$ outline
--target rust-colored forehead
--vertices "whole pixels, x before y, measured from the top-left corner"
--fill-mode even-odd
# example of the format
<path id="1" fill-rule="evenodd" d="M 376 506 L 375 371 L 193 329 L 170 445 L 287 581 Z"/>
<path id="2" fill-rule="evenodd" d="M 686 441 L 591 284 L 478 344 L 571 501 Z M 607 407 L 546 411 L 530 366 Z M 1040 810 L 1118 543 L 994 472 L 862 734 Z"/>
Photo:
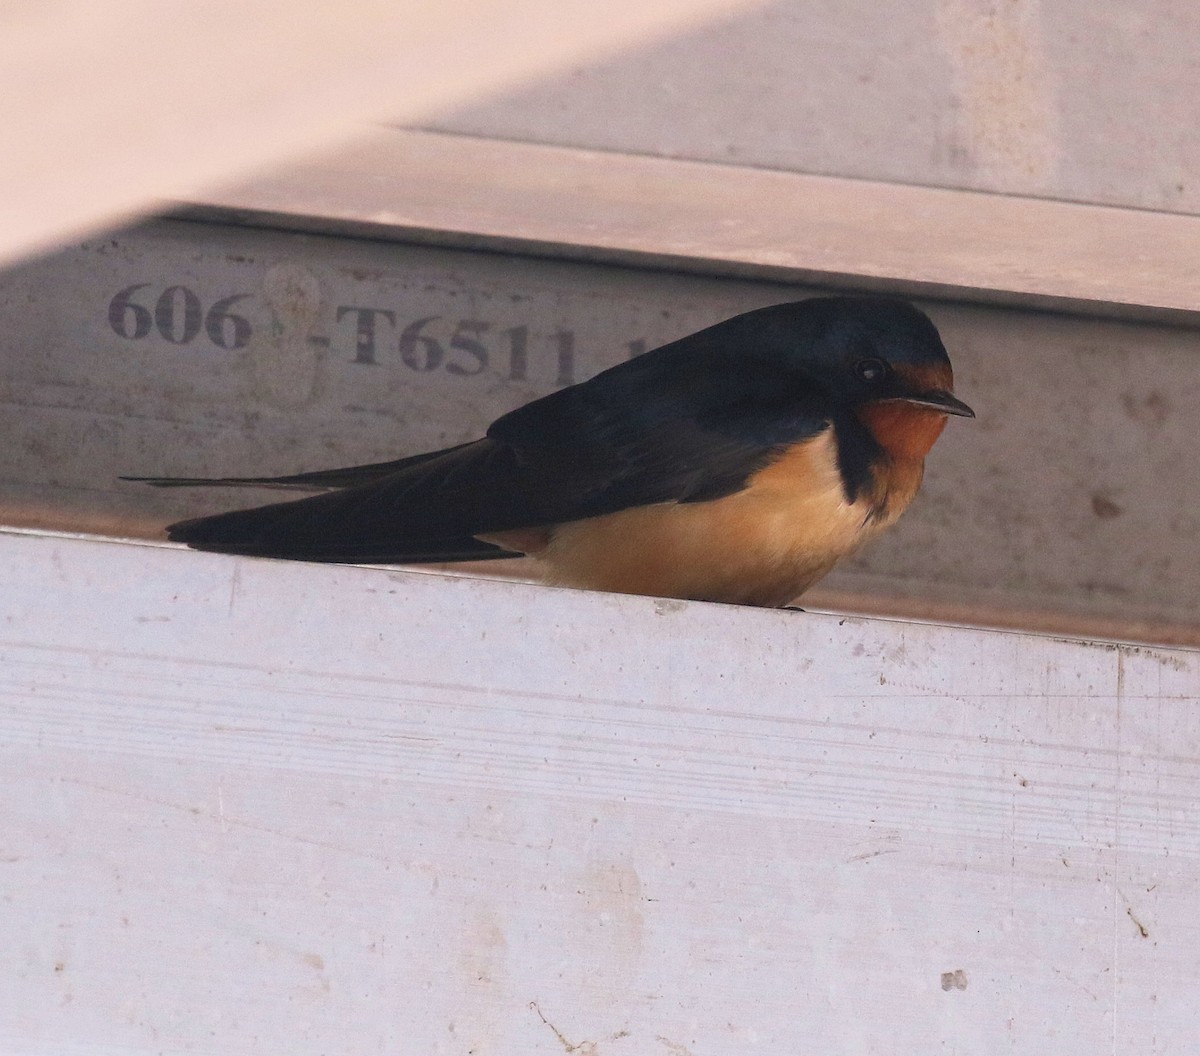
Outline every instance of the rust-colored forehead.
<path id="1" fill-rule="evenodd" d="M 942 363 L 917 365 L 899 363 L 893 364 L 894 371 L 911 391 L 918 392 L 941 390 L 951 391 L 953 387 L 953 374 L 951 364 L 947 361 Z"/>

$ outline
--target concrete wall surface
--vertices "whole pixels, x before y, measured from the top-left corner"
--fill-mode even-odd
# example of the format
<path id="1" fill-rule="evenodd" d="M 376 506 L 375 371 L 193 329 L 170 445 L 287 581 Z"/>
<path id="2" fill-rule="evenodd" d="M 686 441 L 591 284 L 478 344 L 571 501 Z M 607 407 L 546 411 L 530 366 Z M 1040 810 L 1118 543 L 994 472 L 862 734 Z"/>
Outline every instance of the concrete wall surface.
<path id="1" fill-rule="evenodd" d="M 750 308 L 821 292 L 799 286 L 177 222 L 162 222 L 93 241 L 0 277 L 10 325 L 0 336 L 0 519 L 8 523 L 156 537 L 171 519 L 269 500 L 262 492 L 158 491 L 117 481 L 118 475 L 257 475 L 380 461 L 473 439 L 505 411 L 630 356 Z M 1196 329 L 1084 318 L 1014 308 L 925 302 L 954 358 L 957 391 L 980 413 L 976 421 L 953 420 L 930 457 L 923 492 L 896 528 L 833 574 L 807 604 L 1165 641 L 1196 642 L 1200 636 L 1200 564 L 1197 559 L 1200 464 L 1192 455 L 1192 408 L 1199 403 Z M 244 343 L 225 312 L 244 318 Z M 402 341 L 415 325 L 425 341 Z"/>
<path id="2" fill-rule="evenodd" d="M 1200 7 L 1188 0 L 850 0 L 833 4 L 812 0 L 778 0 L 758 9 L 620 56 L 444 116 L 436 127 L 484 135 L 918 184 L 975 189 L 1193 213 L 1200 210 L 1200 57 Z"/>
<path id="3" fill-rule="evenodd" d="M 1193 1051 L 1200 1026 L 1200 655 L 985 631 L 660 601 L 419 574 L 235 559 L 139 545 L 0 533 L 0 1015 L 0 1051 L 38 1056 L 453 1054 L 640 1056 L 770 1053 L 1020 1056 L 1161 1056 Z"/>

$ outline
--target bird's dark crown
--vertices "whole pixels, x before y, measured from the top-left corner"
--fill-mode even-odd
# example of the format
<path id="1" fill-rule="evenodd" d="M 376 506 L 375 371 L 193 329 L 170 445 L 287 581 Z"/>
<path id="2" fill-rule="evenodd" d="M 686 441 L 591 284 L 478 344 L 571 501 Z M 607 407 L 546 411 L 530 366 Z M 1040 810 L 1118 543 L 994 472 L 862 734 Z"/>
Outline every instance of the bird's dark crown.
<path id="1" fill-rule="evenodd" d="M 751 311 L 704 330 L 694 337 L 714 350 L 767 362 L 804 378 L 805 382 L 825 392 L 835 402 L 850 406 L 882 400 L 907 399 L 923 394 L 951 393 L 953 382 L 951 364 L 937 329 L 927 315 L 905 300 L 874 296 L 832 296 L 780 304 Z M 947 414 L 970 414 L 969 409 L 953 400 Z"/>
<path id="2" fill-rule="evenodd" d="M 745 353 L 767 357 L 800 369 L 811 369 L 823 373 L 839 367 L 850 368 L 858 358 L 875 356 L 894 366 L 938 366 L 950 363 L 938 332 L 928 316 L 909 302 L 895 298 L 859 296 L 833 296 L 774 305 L 747 312 L 709 329 L 714 338 L 744 344 Z"/>

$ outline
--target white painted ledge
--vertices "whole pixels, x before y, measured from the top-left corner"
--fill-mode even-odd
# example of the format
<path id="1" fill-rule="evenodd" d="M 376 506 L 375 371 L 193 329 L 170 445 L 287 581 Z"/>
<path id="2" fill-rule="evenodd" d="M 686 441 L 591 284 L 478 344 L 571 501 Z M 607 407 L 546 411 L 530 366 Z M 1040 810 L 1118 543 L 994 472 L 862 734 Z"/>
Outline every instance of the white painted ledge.
<path id="1" fill-rule="evenodd" d="M 303 229 L 505 250 L 786 281 L 882 289 L 931 296 L 1194 323 L 1200 316 L 1200 217 L 1022 197 L 861 180 L 400 129 L 380 129 L 332 153 L 193 200 L 185 215 L 240 219 Z"/>
<path id="2" fill-rule="evenodd" d="M 658 601 L 399 572 L 231 559 L 150 546 L 0 534 L 0 979 L 0 1052 L 33 1054 L 280 1053 L 562 1054 L 791 1053 L 1154 1054 L 1192 1050 L 1200 1020 L 1200 655 L 946 627 Z"/>

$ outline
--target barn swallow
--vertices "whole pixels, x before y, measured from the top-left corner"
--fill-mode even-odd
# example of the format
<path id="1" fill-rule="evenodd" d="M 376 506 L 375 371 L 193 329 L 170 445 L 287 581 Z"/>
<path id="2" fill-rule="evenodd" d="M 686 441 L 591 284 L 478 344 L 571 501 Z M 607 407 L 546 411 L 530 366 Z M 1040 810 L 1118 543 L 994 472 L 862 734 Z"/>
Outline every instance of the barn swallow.
<path id="1" fill-rule="evenodd" d="M 137 478 L 159 486 L 210 484 L 327 489 L 310 497 L 170 524 L 168 537 L 202 550 L 323 562 L 404 564 L 534 556 L 552 583 L 610 591 L 777 607 L 794 600 L 844 556 L 897 520 L 920 488 L 926 457 L 951 415 L 975 416 L 953 393 L 952 366 L 933 322 L 908 302 L 880 297 L 823 297 L 757 309 L 674 341 L 499 417 L 479 440 L 390 462 L 278 477 L 205 479 Z"/>

